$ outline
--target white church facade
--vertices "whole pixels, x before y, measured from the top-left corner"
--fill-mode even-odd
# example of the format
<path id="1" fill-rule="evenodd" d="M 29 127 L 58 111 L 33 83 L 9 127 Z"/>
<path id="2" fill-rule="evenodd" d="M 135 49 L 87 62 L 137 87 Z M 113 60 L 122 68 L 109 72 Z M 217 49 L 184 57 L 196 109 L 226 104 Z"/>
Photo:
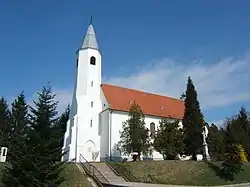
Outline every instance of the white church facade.
<path id="1" fill-rule="evenodd" d="M 144 92 L 127 88 L 123 88 L 118 86 L 106 84 L 102 84 L 102 64 L 101 55 L 92 23 L 90 24 L 83 42 L 80 48 L 77 52 L 77 67 L 75 84 L 72 101 L 70 115 L 64 138 L 64 145 L 63 150 L 68 153 L 63 158 L 63 160 L 68 161 L 76 160 L 76 162 L 79 162 L 81 154 L 87 161 L 103 161 L 110 157 L 114 159 L 121 159 L 121 154 L 116 145 L 120 139 L 120 132 L 122 129 L 122 125 L 128 118 L 128 114 L 131 104 L 135 101 L 141 108 L 145 116 L 146 127 L 150 130 L 151 134 L 154 134 L 162 118 L 175 119 L 180 121 L 180 128 L 182 125 L 181 119 L 182 120 L 184 112 L 184 104 L 181 100 L 164 96 Z M 149 156 L 153 159 L 163 159 L 161 154 L 155 151 Z"/>

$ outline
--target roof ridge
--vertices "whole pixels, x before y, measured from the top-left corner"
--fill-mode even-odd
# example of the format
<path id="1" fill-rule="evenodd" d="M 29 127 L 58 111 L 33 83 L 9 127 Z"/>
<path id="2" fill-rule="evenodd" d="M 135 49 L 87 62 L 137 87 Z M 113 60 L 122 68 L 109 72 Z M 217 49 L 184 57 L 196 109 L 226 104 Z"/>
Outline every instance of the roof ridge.
<path id="1" fill-rule="evenodd" d="M 101 86 L 104 85 L 111 86 L 119 88 L 126 89 L 132 91 L 138 92 L 141 93 L 145 93 L 150 95 L 159 96 L 175 100 L 183 102 L 185 102 L 180 99 L 176 99 L 178 98 L 171 97 L 164 95 L 157 94 L 143 91 L 142 90 L 138 90 L 130 88 L 118 86 L 113 84 L 101 84 Z"/>

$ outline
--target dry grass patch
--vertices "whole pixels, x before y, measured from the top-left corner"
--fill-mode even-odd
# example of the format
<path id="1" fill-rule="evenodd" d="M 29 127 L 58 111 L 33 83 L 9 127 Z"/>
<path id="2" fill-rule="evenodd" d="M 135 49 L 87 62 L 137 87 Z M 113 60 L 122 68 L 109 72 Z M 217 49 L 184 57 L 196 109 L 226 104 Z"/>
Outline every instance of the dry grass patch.
<path id="1" fill-rule="evenodd" d="M 63 173 L 62 171 L 62 176 L 65 177 L 66 180 L 59 186 L 61 187 L 92 187 L 91 183 L 87 180 L 87 176 L 84 174 L 80 172 L 80 171 L 74 163 L 66 163 L 64 167 L 65 167 Z M 5 186 L 1 183 L 1 173 L 2 173 L 4 168 L 6 165 L 6 163 L 0 163 L 0 186 L 3 187 Z"/>
<path id="2" fill-rule="evenodd" d="M 244 171 L 237 177 L 236 181 L 227 181 L 220 176 L 219 169 L 219 163 L 211 164 L 206 163 L 202 162 L 190 161 L 182 162 L 184 161 L 144 161 L 140 162 L 116 163 L 112 162 L 109 164 L 119 173 L 123 175 L 131 181 L 136 182 L 156 183 L 161 184 L 199 185 L 213 185 L 226 184 L 246 182 L 250 182 L 250 165 L 245 163 L 244 167 Z"/>

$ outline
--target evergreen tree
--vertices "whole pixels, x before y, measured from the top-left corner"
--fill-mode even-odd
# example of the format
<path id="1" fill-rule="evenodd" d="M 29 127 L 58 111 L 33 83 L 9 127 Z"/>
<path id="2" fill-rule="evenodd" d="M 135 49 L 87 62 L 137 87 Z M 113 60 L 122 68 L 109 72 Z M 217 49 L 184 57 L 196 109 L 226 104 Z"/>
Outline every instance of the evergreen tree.
<path id="1" fill-rule="evenodd" d="M 239 112 L 237 120 L 240 127 L 241 127 L 242 135 L 241 145 L 242 145 L 244 150 L 246 151 L 248 158 L 249 161 L 250 159 L 250 142 L 249 144 L 250 140 L 250 121 L 249 114 L 244 107 L 241 107 L 241 108 Z"/>
<path id="2" fill-rule="evenodd" d="M 225 156 L 225 160 L 222 165 L 222 171 L 230 180 L 234 180 L 237 175 L 239 174 L 242 169 L 242 164 L 241 151 L 240 146 L 239 146 L 242 139 L 243 138 L 240 137 L 244 135 L 242 131 L 241 132 L 241 127 L 238 122 L 239 122 L 239 116 L 235 116 L 235 117 L 230 118 L 227 120 L 225 132 L 226 150 Z"/>
<path id="3" fill-rule="evenodd" d="M 66 131 L 67 125 L 68 119 L 69 121 L 70 106 L 71 105 L 68 105 L 65 110 L 64 113 L 62 113 L 59 119 L 60 128 L 61 128 L 63 133 L 67 132 Z"/>
<path id="4" fill-rule="evenodd" d="M 239 148 L 237 145 L 237 144 L 231 142 L 229 143 L 228 144 L 226 150 L 226 156 L 225 160 L 222 164 L 222 171 L 225 176 L 230 180 L 234 180 L 237 175 L 242 171 L 242 162 Z"/>
<path id="5" fill-rule="evenodd" d="M 59 137 L 61 150 L 62 150 L 64 141 L 64 135 L 66 131 L 67 125 L 67 123 L 69 119 L 69 115 L 70 109 L 69 104 L 66 109 L 61 115 L 59 119 L 54 128 L 57 129 L 59 129 L 57 130 L 61 133 L 58 133 Z M 59 153 L 59 157 L 58 160 L 61 160 L 61 156 Z"/>
<path id="6" fill-rule="evenodd" d="M 142 152 L 145 156 L 151 153 L 151 147 L 149 134 L 149 130 L 145 127 L 145 123 L 144 120 L 145 118 L 143 113 L 139 105 L 134 102 L 132 103 L 129 113 L 129 119 L 125 122 L 123 123 L 122 128 L 123 129 L 120 133 L 120 139 L 121 139 L 118 144 L 124 154 L 128 155 L 134 152 L 138 152 L 138 158 L 139 156 L 139 159 Z"/>
<path id="7" fill-rule="evenodd" d="M 250 151 L 250 143 L 249 145 L 250 139 L 250 123 L 249 119 L 248 114 L 244 107 L 242 107 L 239 112 L 238 115 L 235 116 L 230 119 L 228 119 L 226 126 L 226 130 L 228 134 L 228 135 L 232 140 L 233 142 L 237 144 L 241 144 L 245 150 L 249 159 Z"/>
<path id="8" fill-rule="evenodd" d="M 63 162 L 57 162 L 59 157 L 60 159 L 63 155 L 61 148 L 61 140 L 62 132 L 61 128 L 58 128 L 58 118 L 56 118 L 57 112 L 57 102 L 55 102 L 55 94 L 53 94 L 50 86 L 45 86 L 42 90 L 38 95 L 38 100 L 34 101 L 35 107 L 31 107 L 31 126 L 32 130 L 29 134 L 29 138 L 28 145 L 30 150 L 31 160 L 31 167 L 29 167 L 29 172 L 33 177 L 33 181 L 32 179 L 33 186 L 45 187 L 49 186 L 54 187 L 59 186 L 64 180 L 60 175 L 63 168 L 62 167 Z"/>
<path id="9" fill-rule="evenodd" d="M 171 122 L 167 121 L 169 120 L 163 119 L 160 121 L 160 125 L 157 131 L 157 135 L 156 136 L 153 145 L 156 151 L 160 152 L 163 156 L 164 159 L 172 160 L 175 159 L 176 155 L 181 153 L 182 151 L 183 143 L 182 136 L 183 138 L 182 133 L 180 129 L 178 129 L 179 127 L 179 121 L 177 120 L 173 122 Z"/>
<path id="10" fill-rule="evenodd" d="M 194 160 L 195 158 L 196 160 L 196 155 L 197 153 L 201 153 L 202 145 L 202 135 L 201 135 L 203 123 L 203 116 L 200 109 L 199 102 L 197 98 L 197 93 L 195 89 L 195 87 L 190 77 L 188 77 L 187 88 L 185 94 L 185 110 L 183 120 L 184 141 L 185 146 L 185 150 L 184 150 L 187 155 L 192 155 Z"/>
<path id="11" fill-rule="evenodd" d="M 212 123 L 209 127 L 208 129 L 209 133 L 208 135 L 208 139 L 207 141 L 210 154 L 213 160 L 220 160 L 218 161 L 224 160 L 225 156 L 225 134 L 223 130 L 218 128 L 217 126 Z"/>
<path id="12" fill-rule="evenodd" d="M 3 179 L 4 184 L 5 183 L 6 187 L 17 187 L 15 186 L 21 187 L 32 186 L 29 182 L 29 178 L 31 177 L 27 171 L 26 170 L 27 165 L 26 164 L 30 162 L 28 154 L 29 153 L 29 149 L 27 145 L 27 141 L 28 125 L 28 105 L 26 104 L 25 97 L 23 93 L 21 93 L 14 101 L 12 104 L 12 123 L 11 125 L 12 129 L 10 143 L 10 149 L 8 152 L 8 161 L 11 165 L 7 167 L 3 173 L 4 174 Z"/>
<path id="13" fill-rule="evenodd" d="M 9 109 L 8 110 L 8 105 L 6 100 L 2 97 L 0 99 L 0 147 L 8 147 L 9 145 L 9 138 L 11 130 L 11 113 Z"/>

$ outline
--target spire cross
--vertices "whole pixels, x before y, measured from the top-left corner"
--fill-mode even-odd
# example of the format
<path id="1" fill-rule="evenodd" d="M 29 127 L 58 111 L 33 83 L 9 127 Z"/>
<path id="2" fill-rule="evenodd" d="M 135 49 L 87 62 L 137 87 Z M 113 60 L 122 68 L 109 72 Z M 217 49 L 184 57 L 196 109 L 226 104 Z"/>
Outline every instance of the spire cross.
<path id="1" fill-rule="evenodd" d="M 90 18 L 90 25 L 92 25 L 92 15 Z"/>

